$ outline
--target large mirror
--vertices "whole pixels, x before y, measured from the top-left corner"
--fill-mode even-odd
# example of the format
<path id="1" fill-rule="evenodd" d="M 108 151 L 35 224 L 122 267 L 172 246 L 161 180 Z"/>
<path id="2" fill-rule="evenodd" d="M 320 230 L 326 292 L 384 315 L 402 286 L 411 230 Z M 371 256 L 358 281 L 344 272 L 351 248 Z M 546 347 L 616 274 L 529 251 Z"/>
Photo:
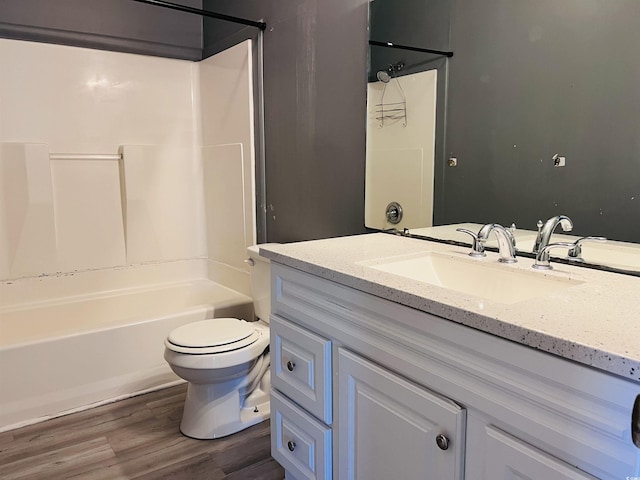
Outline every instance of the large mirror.
<path id="1" fill-rule="evenodd" d="M 587 263 L 599 263 L 623 270 L 640 271 L 640 207 L 640 19 L 640 0 L 371 0 L 368 98 L 366 226 L 378 229 L 407 229 L 414 234 L 465 242 L 466 237 L 448 226 L 463 224 L 472 228 L 487 223 L 516 224 L 523 252 L 527 250 L 538 221 L 562 214 L 570 217 L 574 227 L 567 238 L 559 227 L 552 241 L 571 240 L 584 236 L 606 237 L 609 241 L 583 244 Z M 418 51 L 423 48 L 454 52 L 452 57 Z M 405 50 L 388 45 L 416 47 Z"/>

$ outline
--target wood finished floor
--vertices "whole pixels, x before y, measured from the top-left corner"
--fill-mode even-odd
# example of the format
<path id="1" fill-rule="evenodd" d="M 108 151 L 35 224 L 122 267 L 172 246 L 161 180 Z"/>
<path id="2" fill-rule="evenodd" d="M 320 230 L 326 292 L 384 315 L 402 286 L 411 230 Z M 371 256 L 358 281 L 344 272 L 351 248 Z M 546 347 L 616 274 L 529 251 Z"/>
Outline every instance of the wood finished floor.
<path id="1" fill-rule="evenodd" d="M 103 480 L 113 479 L 258 480 L 283 480 L 285 471 L 270 457 L 270 437 L 268 421 L 225 438 L 205 441 L 187 438 L 178 432 L 187 385 L 181 385 L 40 423 L 0 434 L 0 478 L 4 480 L 15 479 L 80 479 Z"/>

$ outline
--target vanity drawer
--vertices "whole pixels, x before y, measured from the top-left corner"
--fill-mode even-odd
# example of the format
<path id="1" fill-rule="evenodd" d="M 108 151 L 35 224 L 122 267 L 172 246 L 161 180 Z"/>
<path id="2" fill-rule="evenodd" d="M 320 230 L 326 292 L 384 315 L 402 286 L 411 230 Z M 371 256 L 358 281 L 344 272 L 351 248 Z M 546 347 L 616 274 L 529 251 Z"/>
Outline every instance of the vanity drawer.
<path id="1" fill-rule="evenodd" d="M 332 440 L 331 429 L 305 412 L 277 391 L 271 390 L 271 454 L 284 468 L 298 480 L 330 480 L 332 476 L 331 444 Z"/>
<path id="2" fill-rule="evenodd" d="M 316 334 L 272 314 L 270 323 L 272 386 L 287 396 L 328 425 L 332 423 L 331 396 L 331 342 Z"/>

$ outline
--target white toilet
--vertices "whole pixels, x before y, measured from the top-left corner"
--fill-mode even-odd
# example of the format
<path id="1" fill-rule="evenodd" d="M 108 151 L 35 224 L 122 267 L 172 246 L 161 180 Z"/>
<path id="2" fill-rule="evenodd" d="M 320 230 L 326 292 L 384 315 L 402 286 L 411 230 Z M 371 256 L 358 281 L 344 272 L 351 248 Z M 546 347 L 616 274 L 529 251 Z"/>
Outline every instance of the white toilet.
<path id="1" fill-rule="evenodd" d="M 180 430 L 186 436 L 199 439 L 212 439 L 229 435 L 268 419 L 270 411 L 269 395 L 270 387 L 269 353 L 270 269 L 269 260 L 259 256 L 258 246 L 252 246 L 247 249 L 251 268 L 251 285 L 255 312 L 260 320 L 253 322 L 233 318 L 219 318 L 195 322 L 177 328 L 170 333 L 165 341 L 164 358 L 177 375 L 189 382 Z"/>

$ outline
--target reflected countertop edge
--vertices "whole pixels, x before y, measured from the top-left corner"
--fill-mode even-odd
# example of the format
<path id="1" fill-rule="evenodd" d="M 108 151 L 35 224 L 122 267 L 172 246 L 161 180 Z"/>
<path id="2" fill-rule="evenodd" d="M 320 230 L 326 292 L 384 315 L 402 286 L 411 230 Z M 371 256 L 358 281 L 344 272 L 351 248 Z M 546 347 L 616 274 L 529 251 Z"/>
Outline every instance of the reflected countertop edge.
<path id="1" fill-rule="evenodd" d="M 368 267 L 374 263 L 433 253 L 467 258 L 468 248 L 381 233 L 368 234 L 284 244 L 271 244 L 260 247 L 261 254 L 274 261 L 381 298 L 412 308 L 620 376 L 640 384 L 640 278 L 556 263 L 552 271 L 542 272 L 532 269 L 533 259 L 520 258 L 518 263 L 509 265 L 497 264 L 498 254 L 490 251 L 481 261 L 489 267 L 507 269 L 514 274 L 535 275 L 552 279 L 574 281 L 576 285 L 553 293 L 512 303 L 500 303 Z"/>

